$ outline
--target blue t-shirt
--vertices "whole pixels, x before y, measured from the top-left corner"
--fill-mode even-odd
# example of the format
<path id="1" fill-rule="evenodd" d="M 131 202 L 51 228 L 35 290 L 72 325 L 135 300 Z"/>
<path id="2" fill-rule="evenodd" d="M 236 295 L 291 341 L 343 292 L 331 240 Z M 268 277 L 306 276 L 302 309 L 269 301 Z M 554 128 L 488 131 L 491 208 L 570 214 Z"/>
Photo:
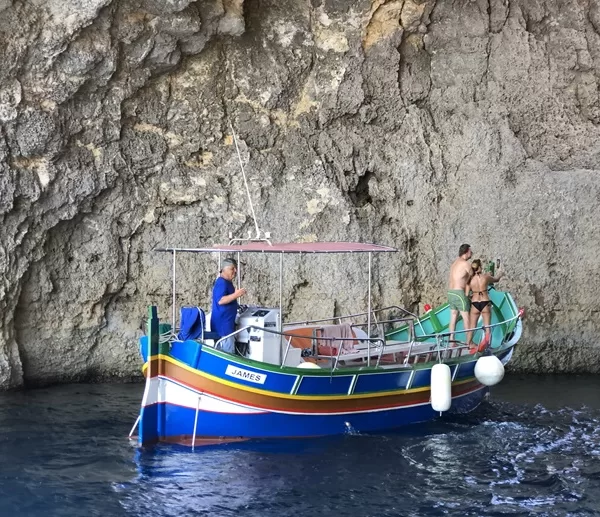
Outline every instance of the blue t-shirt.
<path id="1" fill-rule="evenodd" d="M 235 319 L 237 314 L 238 304 L 237 299 L 227 304 L 221 305 L 217 304 L 223 296 L 232 295 L 235 291 L 233 283 L 219 276 L 215 282 L 213 287 L 212 300 L 211 327 L 211 331 L 216 333 L 222 337 L 230 334 L 235 331 Z"/>

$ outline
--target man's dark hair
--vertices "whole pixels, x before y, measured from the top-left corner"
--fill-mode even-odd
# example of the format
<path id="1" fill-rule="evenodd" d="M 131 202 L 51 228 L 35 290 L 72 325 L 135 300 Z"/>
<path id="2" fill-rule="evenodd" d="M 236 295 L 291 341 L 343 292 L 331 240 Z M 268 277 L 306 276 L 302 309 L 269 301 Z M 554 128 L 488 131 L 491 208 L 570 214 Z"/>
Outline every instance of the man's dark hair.
<path id="1" fill-rule="evenodd" d="M 468 244 L 462 244 L 459 249 L 458 256 L 461 256 L 465 254 L 470 250 L 471 246 Z"/>

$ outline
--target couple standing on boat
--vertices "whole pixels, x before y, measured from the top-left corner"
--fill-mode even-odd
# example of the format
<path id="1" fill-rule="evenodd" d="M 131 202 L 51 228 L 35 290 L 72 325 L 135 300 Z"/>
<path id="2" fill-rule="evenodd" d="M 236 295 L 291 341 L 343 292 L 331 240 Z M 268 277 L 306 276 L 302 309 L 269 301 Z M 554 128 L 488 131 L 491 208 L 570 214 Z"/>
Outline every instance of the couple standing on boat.
<path id="1" fill-rule="evenodd" d="M 448 299 L 451 315 L 449 326 L 450 340 L 456 341 L 454 333 L 459 312 L 463 320 L 465 329 L 471 329 L 476 327 L 479 315 L 482 316 L 485 328 L 485 336 L 479 346 L 480 350 L 486 347 L 489 342 L 491 331 L 489 327 L 491 320 L 491 302 L 488 291 L 488 285 L 499 281 L 504 272 L 499 272 L 496 277 L 487 272 L 483 272 L 481 260 L 477 259 L 470 264 L 468 260 L 472 258 L 473 253 L 469 244 L 462 244 L 459 249 L 458 257 L 452 264 L 450 270 L 448 294 Z M 467 345 L 473 348 L 472 353 L 476 352 L 477 348 L 472 342 L 473 332 L 467 332 Z"/>

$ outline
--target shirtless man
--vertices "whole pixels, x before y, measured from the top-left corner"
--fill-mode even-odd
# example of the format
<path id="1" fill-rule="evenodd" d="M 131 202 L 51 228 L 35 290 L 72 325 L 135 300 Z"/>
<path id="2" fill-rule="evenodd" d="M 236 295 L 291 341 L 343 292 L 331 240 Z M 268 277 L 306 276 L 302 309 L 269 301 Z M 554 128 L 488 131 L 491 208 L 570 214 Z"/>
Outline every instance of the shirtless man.
<path id="1" fill-rule="evenodd" d="M 449 328 L 450 334 L 455 331 L 458 314 L 460 312 L 465 329 L 469 328 L 470 317 L 469 319 L 470 303 L 468 298 L 469 290 L 469 285 L 473 272 L 468 260 L 472 257 L 472 251 L 469 244 L 462 244 L 459 249 L 458 253 L 459 257 L 453 262 L 450 269 L 448 295 L 448 300 L 451 313 Z M 466 341 L 471 342 L 471 332 L 468 332 Z M 449 338 L 451 341 L 456 340 L 455 334 L 451 334 Z"/>

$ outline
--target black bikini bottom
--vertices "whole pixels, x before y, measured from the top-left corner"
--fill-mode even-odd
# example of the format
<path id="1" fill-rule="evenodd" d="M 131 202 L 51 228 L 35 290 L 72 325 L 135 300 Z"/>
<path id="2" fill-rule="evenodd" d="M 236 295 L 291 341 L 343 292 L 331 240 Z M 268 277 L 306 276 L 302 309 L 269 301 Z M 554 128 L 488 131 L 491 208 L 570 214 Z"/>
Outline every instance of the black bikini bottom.
<path id="1" fill-rule="evenodd" d="M 492 302 L 488 300 L 486 301 L 475 301 L 471 302 L 471 304 L 475 309 L 481 313 L 485 307 L 486 307 Z"/>

